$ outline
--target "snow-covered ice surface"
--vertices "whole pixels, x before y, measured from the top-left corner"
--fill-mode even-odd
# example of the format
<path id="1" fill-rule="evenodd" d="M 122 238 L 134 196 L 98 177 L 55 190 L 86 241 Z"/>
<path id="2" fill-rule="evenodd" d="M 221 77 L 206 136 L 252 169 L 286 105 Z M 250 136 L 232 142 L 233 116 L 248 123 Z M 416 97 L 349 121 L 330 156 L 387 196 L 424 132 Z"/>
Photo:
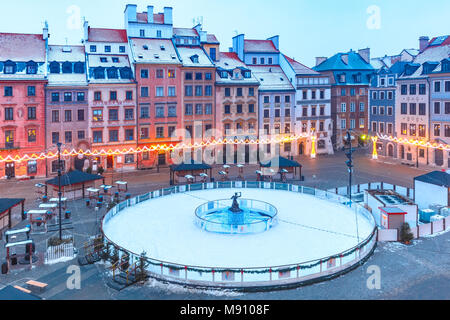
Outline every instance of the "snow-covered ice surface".
<path id="1" fill-rule="evenodd" d="M 123 210 L 104 225 L 104 232 L 111 241 L 137 254 L 144 252 L 151 258 L 183 265 L 231 268 L 240 268 L 278 266 L 305 262 L 337 254 L 353 247 L 358 244 L 355 212 L 347 207 L 300 193 L 268 189 L 213 189 L 174 194 L 146 201 Z M 268 202 L 278 209 L 279 224 L 268 231 L 256 234 L 238 235 L 216 234 L 200 230 L 194 223 L 195 208 L 208 201 L 229 198 L 235 192 L 242 192 L 242 198 L 254 199 Z M 358 215 L 359 242 L 369 236 L 374 227 L 365 217 Z"/>

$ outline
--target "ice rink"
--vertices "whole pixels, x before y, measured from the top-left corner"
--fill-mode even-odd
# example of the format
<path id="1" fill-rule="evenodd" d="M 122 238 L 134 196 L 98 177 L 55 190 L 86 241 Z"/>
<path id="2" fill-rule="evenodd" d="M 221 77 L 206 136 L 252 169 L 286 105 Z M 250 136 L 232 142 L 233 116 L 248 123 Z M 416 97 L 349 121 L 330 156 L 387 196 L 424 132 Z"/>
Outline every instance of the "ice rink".
<path id="1" fill-rule="evenodd" d="M 103 226 L 105 235 L 116 244 L 138 255 L 145 251 L 148 257 L 168 262 L 184 265 L 226 268 L 240 268 L 278 266 L 301 263 L 337 254 L 358 245 L 357 228 L 359 235 L 359 242 L 367 238 L 375 226 L 362 215 L 355 216 L 355 211 L 343 206 L 305 194 L 271 189 L 212 189 L 174 194 L 146 201 L 125 209 L 111 219 Z M 235 192 L 242 192 L 242 198 L 253 199 L 268 202 L 278 209 L 278 225 L 263 233 L 244 235 L 236 235 L 216 234 L 200 230 L 194 223 L 194 209 L 207 201 L 230 198 Z"/>

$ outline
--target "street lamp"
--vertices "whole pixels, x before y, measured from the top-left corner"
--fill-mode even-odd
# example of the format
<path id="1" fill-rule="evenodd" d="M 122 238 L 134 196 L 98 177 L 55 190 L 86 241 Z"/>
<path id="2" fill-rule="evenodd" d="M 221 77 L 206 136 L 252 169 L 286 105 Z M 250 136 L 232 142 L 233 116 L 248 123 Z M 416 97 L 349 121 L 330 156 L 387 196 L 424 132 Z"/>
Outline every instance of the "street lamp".
<path id="1" fill-rule="evenodd" d="M 348 151 L 345 152 L 345 154 L 349 160 L 346 161 L 346 164 L 348 168 L 349 176 L 348 195 L 350 201 L 350 205 L 351 207 L 352 194 L 351 190 L 352 186 L 352 171 L 354 166 L 353 163 L 352 155 L 353 151 L 351 140 L 351 136 L 350 131 L 351 130 L 347 131 L 347 137 L 346 144 L 350 145 Z M 345 146 L 344 149 L 345 151 Z"/>
<path id="2" fill-rule="evenodd" d="M 61 199 L 62 195 L 61 188 L 61 160 L 60 156 L 61 152 L 61 148 L 62 144 L 59 142 L 55 145 L 57 145 L 58 151 L 58 193 L 59 203 L 58 207 L 59 211 L 59 239 L 62 240 L 62 220 L 61 222 L 62 214 Z"/>

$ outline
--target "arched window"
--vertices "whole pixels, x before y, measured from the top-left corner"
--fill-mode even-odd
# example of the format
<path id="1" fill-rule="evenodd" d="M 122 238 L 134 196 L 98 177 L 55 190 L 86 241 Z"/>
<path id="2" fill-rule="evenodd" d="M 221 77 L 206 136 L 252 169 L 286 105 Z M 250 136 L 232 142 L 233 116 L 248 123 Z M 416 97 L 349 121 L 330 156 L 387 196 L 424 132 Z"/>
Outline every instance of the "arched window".
<path id="1" fill-rule="evenodd" d="M 111 67 L 107 69 L 107 75 L 109 79 L 116 79 L 118 78 L 118 74 L 117 69 L 116 67 Z"/>
<path id="2" fill-rule="evenodd" d="M 131 68 L 128 67 L 124 67 L 120 69 L 120 75 L 122 79 L 131 79 L 132 77 L 132 75 Z"/>
<path id="3" fill-rule="evenodd" d="M 26 69 L 26 73 L 29 74 L 36 74 L 37 72 L 37 63 L 33 61 L 29 61 L 28 63 L 27 61 Z"/>
<path id="4" fill-rule="evenodd" d="M 74 65 L 74 73 L 81 74 L 83 74 L 85 69 L 85 64 L 82 62 L 76 62 Z"/>
<path id="5" fill-rule="evenodd" d="M 50 73 L 59 74 L 60 72 L 60 63 L 59 63 L 55 61 L 54 61 L 50 63 Z"/>
<path id="6" fill-rule="evenodd" d="M 105 68 L 101 67 L 96 67 L 94 70 L 94 78 L 97 79 L 105 79 L 105 71 L 104 73 Z"/>
<path id="7" fill-rule="evenodd" d="M 71 73 L 72 73 L 72 63 L 67 61 L 62 64 L 62 72 L 66 74 Z"/>

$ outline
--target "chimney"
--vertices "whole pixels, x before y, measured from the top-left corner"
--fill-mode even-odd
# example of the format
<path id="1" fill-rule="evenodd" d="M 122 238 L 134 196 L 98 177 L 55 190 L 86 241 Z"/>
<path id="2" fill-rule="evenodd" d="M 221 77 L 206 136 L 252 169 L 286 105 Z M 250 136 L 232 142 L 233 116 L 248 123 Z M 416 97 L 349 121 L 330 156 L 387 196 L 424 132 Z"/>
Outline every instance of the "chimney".
<path id="1" fill-rule="evenodd" d="M 362 49 L 358 50 L 358 53 L 363 59 L 366 63 L 370 63 L 370 48 L 364 48 L 366 49 Z"/>
<path id="2" fill-rule="evenodd" d="M 349 59 L 348 53 L 344 54 L 342 54 L 341 57 L 342 61 L 347 65 L 348 65 Z"/>
<path id="3" fill-rule="evenodd" d="M 267 39 L 267 40 L 271 40 L 273 43 L 276 49 L 279 50 L 279 37 L 278 35 Z"/>
<path id="4" fill-rule="evenodd" d="M 132 4 L 127 4 L 124 12 L 125 18 L 126 23 L 131 22 L 136 22 L 137 20 L 137 6 Z"/>
<path id="5" fill-rule="evenodd" d="M 317 66 L 321 64 L 322 63 L 327 60 L 327 57 L 316 57 L 316 63 L 315 65 Z"/>
<path id="6" fill-rule="evenodd" d="M 48 40 L 49 36 L 48 29 L 48 23 L 49 22 L 45 21 L 45 25 L 43 29 L 43 40 Z"/>
<path id="7" fill-rule="evenodd" d="M 89 39 L 89 25 L 87 20 L 86 22 L 85 18 L 83 23 L 84 37 L 84 41 L 88 41 Z"/>
<path id="8" fill-rule="evenodd" d="M 147 6 L 147 17 L 148 23 L 154 23 L 154 12 L 153 14 L 154 7 L 152 6 Z"/>
<path id="9" fill-rule="evenodd" d="M 173 23 L 173 15 L 172 17 L 173 12 L 171 11 L 173 11 L 172 7 L 164 7 L 164 24 L 168 24 L 172 25 Z"/>
<path id="10" fill-rule="evenodd" d="M 421 36 L 419 39 L 419 47 L 420 53 L 424 51 L 427 47 L 429 42 L 429 37 L 427 36 Z"/>

